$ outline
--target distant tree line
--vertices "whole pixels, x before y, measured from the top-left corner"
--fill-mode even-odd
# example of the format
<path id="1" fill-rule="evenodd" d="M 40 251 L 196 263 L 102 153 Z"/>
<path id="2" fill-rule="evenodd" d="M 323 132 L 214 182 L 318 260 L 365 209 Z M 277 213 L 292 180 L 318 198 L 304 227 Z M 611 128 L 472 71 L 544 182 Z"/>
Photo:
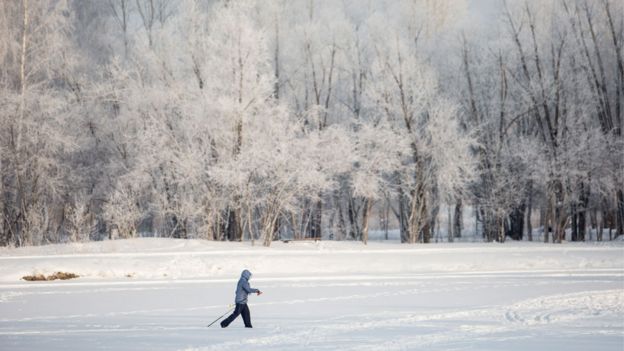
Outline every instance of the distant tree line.
<path id="1" fill-rule="evenodd" d="M 462 237 L 464 210 L 474 208 L 479 232 L 484 241 L 533 240 L 533 217 L 538 217 L 544 241 L 561 242 L 569 231 L 573 241 L 588 240 L 588 228 L 597 229 L 598 241 L 624 234 L 624 3 L 616 0 L 536 0 L 501 2 L 495 17 L 477 24 L 465 0 L 318 1 L 314 0 L 231 1 L 199 0 L 6 0 L 0 6 L 0 244 L 19 246 L 137 236 L 143 233 L 161 237 L 259 241 L 268 247 L 277 237 L 367 241 L 374 215 L 394 216 L 403 243 L 429 243 L 446 214 L 448 242 Z"/>

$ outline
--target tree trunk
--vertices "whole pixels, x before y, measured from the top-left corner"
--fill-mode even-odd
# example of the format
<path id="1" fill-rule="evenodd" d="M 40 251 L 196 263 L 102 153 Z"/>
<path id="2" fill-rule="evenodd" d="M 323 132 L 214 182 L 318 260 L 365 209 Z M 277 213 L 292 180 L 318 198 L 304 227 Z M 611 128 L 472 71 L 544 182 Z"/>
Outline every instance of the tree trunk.
<path id="1" fill-rule="evenodd" d="M 274 209 L 268 209 L 262 221 L 262 230 L 263 234 L 262 235 L 264 239 L 263 245 L 266 247 L 269 247 L 274 239 L 277 225 L 278 215 Z"/>
<path id="2" fill-rule="evenodd" d="M 367 244 L 369 231 L 369 223 L 370 217 L 372 210 L 373 200 L 369 198 L 367 198 L 366 200 L 365 198 L 364 210 L 362 224 L 362 240 L 365 245 Z"/>
<path id="3" fill-rule="evenodd" d="M 361 230 L 359 224 L 359 218 L 360 206 L 356 205 L 357 198 L 356 200 L 350 193 L 349 195 L 348 212 L 348 216 L 350 225 L 349 232 L 350 238 L 353 240 L 361 240 Z"/>
<path id="4" fill-rule="evenodd" d="M 409 228 L 410 236 L 410 243 L 414 244 L 419 241 L 423 243 L 428 244 L 430 240 L 430 236 L 429 229 L 430 229 L 429 222 L 423 215 L 427 209 L 424 197 L 419 196 L 418 198 L 412 198 L 411 203 L 410 219 L 409 223 L 410 229 Z"/>
<path id="5" fill-rule="evenodd" d="M 620 189 L 617 193 L 616 198 L 617 220 L 617 228 L 615 236 L 618 237 L 616 236 L 624 235 L 624 191 Z"/>
<path id="6" fill-rule="evenodd" d="M 399 212 L 397 216 L 400 224 L 400 235 L 401 243 L 405 243 L 409 242 L 410 235 L 409 231 L 408 218 L 409 218 L 408 211 L 409 207 L 407 198 L 404 193 L 401 187 L 399 187 L 399 200 L 398 198 L 399 206 Z"/>
<path id="7" fill-rule="evenodd" d="M 488 208 L 481 208 L 481 217 L 484 235 L 484 240 L 488 242 L 498 241 L 499 242 L 504 242 L 505 234 L 504 222 L 504 218 L 499 213 L 492 210 Z"/>
<path id="8" fill-rule="evenodd" d="M 410 237 L 410 243 L 422 242 L 423 243 L 430 243 L 432 226 L 428 213 L 429 209 L 423 183 L 417 185 L 417 189 L 413 190 L 411 195 L 409 221 L 408 221 Z"/>
<path id="9" fill-rule="evenodd" d="M 533 199 L 532 192 L 533 191 L 529 190 L 528 204 L 526 214 L 526 219 L 527 235 L 528 241 L 533 241 L 533 237 L 532 233 L 533 231 L 531 218 L 533 209 L 532 208 L 533 203 L 532 205 Z"/>
<path id="10" fill-rule="evenodd" d="M 385 240 L 387 240 L 390 238 L 388 237 L 389 223 L 390 205 L 388 197 L 385 198 L 384 215 L 383 228 L 385 235 Z"/>
<path id="11" fill-rule="evenodd" d="M 226 225 L 224 224 L 223 217 L 222 215 L 218 215 L 217 217 L 216 215 L 216 221 L 214 225 L 215 227 L 214 236 L 214 240 L 222 241 L 225 240 L 224 235 L 224 230 Z M 223 210 L 221 214 L 225 213 Z"/>
<path id="12" fill-rule="evenodd" d="M 312 219 L 313 213 L 312 208 L 312 204 L 310 199 L 305 199 L 303 205 L 301 225 L 300 230 L 301 235 L 300 238 L 306 238 L 311 236 Z"/>
<path id="13" fill-rule="evenodd" d="M 5 204 L 5 195 L 4 184 L 3 159 L 1 154 L 0 157 L 0 246 L 8 246 L 8 237 L 6 229 L 5 231 L 6 224 L 5 217 L 6 219 Z"/>
<path id="14" fill-rule="evenodd" d="M 579 224 L 577 211 L 578 211 L 577 205 L 575 204 L 571 204 L 570 208 L 571 216 L 571 241 L 575 242 L 579 241 L 578 226 Z"/>
<path id="15" fill-rule="evenodd" d="M 547 207 L 544 212 L 543 219 L 543 225 L 544 243 L 548 243 L 549 241 L 549 234 L 551 230 L 551 216 L 553 212 L 552 208 L 553 206 L 552 202 L 553 204 L 552 198 L 549 198 Z"/>
<path id="16" fill-rule="evenodd" d="M 554 233 L 553 242 L 560 243 L 565 239 L 565 228 L 567 220 L 567 215 L 565 210 L 563 206 L 564 200 L 563 186 L 560 181 L 556 181 L 554 187 L 554 196 L 553 194 L 554 202 L 553 207 L 554 211 L 552 223 L 554 228 Z"/>
<path id="17" fill-rule="evenodd" d="M 291 224 L 293 232 L 293 239 L 296 240 L 300 238 L 301 238 L 300 230 L 299 227 L 297 219 L 297 215 L 293 212 L 290 212 Z"/>
<path id="18" fill-rule="evenodd" d="M 450 206 L 447 206 L 447 236 L 448 242 L 453 242 L 454 235 L 453 230 L 454 232 L 453 220 L 452 211 Z"/>
<path id="19" fill-rule="evenodd" d="M 598 229 L 597 236 L 597 240 L 600 241 L 602 240 L 604 226 L 605 226 L 607 219 L 605 215 L 605 211 L 603 210 L 601 214 L 600 219 L 598 222 Z"/>
<path id="20" fill-rule="evenodd" d="M 540 213 L 539 222 L 539 226 L 543 228 L 546 228 L 547 216 L 547 204 L 542 203 L 540 207 L 540 210 L 539 215 Z"/>
<path id="21" fill-rule="evenodd" d="M 428 238 L 424 237 L 425 240 L 427 239 L 430 241 L 424 241 L 426 243 L 431 242 L 431 239 L 433 239 L 436 232 L 437 227 L 439 231 L 439 224 L 438 217 L 440 209 L 439 203 L 432 201 L 434 200 L 429 201 L 429 198 L 425 198 L 426 202 L 422 214 L 424 221 L 429 224 L 429 229 L 424 233 L 428 233 Z M 429 208 L 431 208 L 431 213 L 429 213 Z"/>
<path id="22" fill-rule="evenodd" d="M 498 229 L 497 234 L 498 232 L 497 241 L 498 242 L 502 243 L 505 242 L 505 229 L 504 231 L 505 218 L 500 215 L 497 216 Z"/>
<path id="23" fill-rule="evenodd" d="M 589 240 L 587 239 L 591 237 L 591 232 L 592 230 L 590 222 L 591 222 L 591 212 L 588 208 L 583 215 L 584 219 L 583 219 L 585 224 L 584 233 L 584 241 Z"/>
<path id="24" fill-rule="evenodd" d="M 322 210 L 323 208 L 322 201 L 319 197 L 319 199 L 316 203 L 314 210 L 313 219 L 312 233 L 311 237 L 315 239 L 321 239 L 322 235 Z M 319 194 L 320 198 L 321 194 Z"/>
<path id="25" fill-rule="evenodd" d="M 346 238 L 347 232 L 344 212 L 341 199 L 341 192 L 337 191 L 336 190 L 334 198 L 334 211 L 337 211 L 338 219 L 338 234 L 336 239 L 340 240 L 344 240 Z"/>
<path id="26" fill-rule="evenodd" d="M 248 206 L 246 213 L 247 213 L 247 226 L 250 239 L 252 247 L 253 246 L 255 246 L 255 236 L 253 232 L 253 225 L 252 220 L 253 216 L 252 215 L 252 211 L 251 206 Z"/>
<path id="27" fill-rule="evenodd" d="M 551 242 L 554 243 L 558 242 L 558 234 L 557 222 L 558 224 L 557 209 L 556 201 L 553 194 L 552 196 L 551 194 L 550 215 L 549 217 L 550 221 L 550 228 L 552 229 L 551 238 Z"/>
<path id="28" fill-rule="evenodd" d="M 580 241 L 586 241 L 586 220 L 588 212 L 589 192 L 589 188 L 582 183 L 580 185 L 580 200 L 578 212 L 578 235 L 577 239 Z"/>
<path id="29" fill-rule="evenodd" d="M 226 211 L 226 227 L 224 231 L 225 237 L 230 241 L 242 241 L 242 229 L 240 221 L 240 210 L 229 208 Z"/>
<path id="30" fill-rule="evenodd" d="M 475 234 L 474 232 L 475 238 L 479 231 L 479 227 L 478 225 L 480 220 L 479 211 L 479 207 L 477 203 L 475 203 L 473 209 L 474 207 L 475 221 Z M 482 231 L 482 238 L 485 239 L 485 234 L 483 230 Z"/>
<path id="31" fill-rule="evenodd" d="M 511 237 L 512 240 L 522 240 L 524 231 L 524 219 L 525 215 L 526 205 L 522 204 L 522 205 L 515 207 L 512 211 L 509 217 L 509 230 L 507 234 Z"/>
<path id="32" fill-rule="evenodd" d="M 595 207 L 590 213 L 590 217 L 591 229 L 589 235 L 589 241 L 593 240 L 593 232 L 597 233 L 598 229 L 598 211 Z"/>
<path id="33" fill-rule="evenodd" d="M 454 216 L 453 231 L 453 237 L 456 238 L 461 238 L 461 233 L 463 226 L 463 207 L 462 200 L 458 199 L 456 203 Z"/>

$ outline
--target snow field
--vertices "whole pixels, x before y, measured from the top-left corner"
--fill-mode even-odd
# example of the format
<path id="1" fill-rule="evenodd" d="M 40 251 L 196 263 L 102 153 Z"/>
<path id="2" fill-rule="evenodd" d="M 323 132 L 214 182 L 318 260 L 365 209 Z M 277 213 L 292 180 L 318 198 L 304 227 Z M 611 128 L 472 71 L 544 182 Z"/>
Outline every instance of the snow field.
<path id="1" fill-rule="evenodd" d="M 138 239 L 121 241 L 0 250 L 0 350 L 241 350 L 529 350 L 621 350 L 624 344 L 624 243 L 547 245 L 534 243 L 426 245 L 409 246 L 396 243 L 372 243 L 367 246 L 352 242 L 280 243 L 271 248 L 252 247 L 247 243 L 222 243 L 157 239 Z M 204 326 L 226 311 L 232 300 L 236 281 L 243 267 L 255 273 L 250 284 L 264 291 L 263 296 L 250 296 L 253 330 L 244 329 L 239 318 L 227 329 Z M 76 280 L 32 283 L 18 280 L 21 273 L 46 272 L 65 270 L 82 275 Z"/>

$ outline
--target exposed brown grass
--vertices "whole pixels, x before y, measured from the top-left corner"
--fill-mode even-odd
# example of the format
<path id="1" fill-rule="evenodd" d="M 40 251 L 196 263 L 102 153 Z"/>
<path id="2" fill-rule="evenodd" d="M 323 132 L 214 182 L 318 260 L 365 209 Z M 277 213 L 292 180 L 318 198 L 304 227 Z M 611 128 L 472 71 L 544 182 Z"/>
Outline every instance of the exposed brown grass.
<path id="1" fill-rule="evenodd" d="M 34 275 L 26 276 L 22 277 L 23 280 L 32 281 L 43 281 L 47 280 L 45 276 L 41 274 L 36 274 Z"/>
<path id="2" fill-rule="evenodd" d="M 80 276 L 78 275 L 73 273 L 61 272 L 57 272 L 55 273 L 47 276 L 47 277 L 42 274 L 36 274 L 22 277 L 23 280 L 30 281 L 44 281 L 61 280 L 65 280 L 77 278 Z"/>

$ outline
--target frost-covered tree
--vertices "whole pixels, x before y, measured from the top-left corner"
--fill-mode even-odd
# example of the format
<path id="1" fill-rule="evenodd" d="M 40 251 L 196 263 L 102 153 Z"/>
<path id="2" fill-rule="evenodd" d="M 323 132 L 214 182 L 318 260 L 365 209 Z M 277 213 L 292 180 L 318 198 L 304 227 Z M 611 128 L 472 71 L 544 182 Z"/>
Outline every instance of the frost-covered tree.
<path id="1" fill-rule="evenodd" d="M 589 47 L 582 45 L 583 39 L 592 38 L 590 28 L 580 29 L 577 11 L 601 8 L 578 2 L 533 2 L 511 3 L 504 9 L 501 38 L 488 47 L 472 38 L 462 40 L 462 80 L 464 84 L 460 96 L 467 120 L 468 129 L 476 132 L 480 147 L 474 151 L 480 161 L 480 175 L 473 188 L 485 239 L 502 241 L 506 235 L 516 239 L 523 239 L 523 216 L 526 220 L 528 237 L 532 239 L 531 215 L 534 208 L 540 208 L 542 226 L 545 240 L 549 240 L 549 231 L 553 232 L 552 241 L 563 241 L 565 228 L 570 226 L 573 240 L 581 240 L 585 236 L 586 218 L 594 206 L 603 207 L 589 200 L 609 189 L 612 194 L 617 194 L 617 175 L 618 162 L 607 161 L 611 155 L 621 158 L 619 152 L 607 151 L 619 142 L 613 136 L 616 129 L 605 129 L 599 102 L 604 100 L 596 97 L 590 66 L 595 61 L 587 60 Z M 613 5 L 609 2 L 602 2 L 603 16 L 608 17 L 605 9 Z M 601 140 L 596 133 L 597 128 L 607 131 Z M 601 32 L 606 36 L 609 32 L 605 25 Z"/>
<path id="2" fill-rule="evenodd" d="M 81 96 L 74 74 L 77 61 L 75 48 L 71 40 L 72 20 L 67 1 L 56 1 L 44 2 L 23 0 L 3 2 L 0 6 L 0 67 L 0 103 L 3 107 L 0 113 L 0 190 L 2 194 L 0 240 L 3 244 L 30 245 L 59 240 L 58 234 L 62 216 L 62 204 L 68 201 L 69 189 L 67 179 L 72 166 L 66 161 L 75 148 L 73 141 L 77 128 L 71 128 L 77 124 L 75 105 Z"/>
<path id="3" fill-rule="evenodd" d="M 624 155 L 622 155 L 622 129 L 624 125 L 624 24 L 622 17 L 624 6 L 620 1 L 602 0 L 597 2 L 563 2 L 562 5 L 568 25 L 574 39 L 576 61 L 574 66 L 580 74 L 575 83 L 584 81 L 590 100 L 587 104 L 592 107 L 587 113 L 595 116 L 589 119 L 597 119 L 599 127 L 603 135 L 603 141 L 597 143 L 606 147 L 603 157 L 609 155 L 602 165 L 607 166 L 608 170 L 599 192 L 603 194 L 605 207 L 603 213 L 612 218 L 611 228 L 615 227 L 618 236 L 624 234 L 624 186 L 622 172 Z M 577 188 L 579 211 L 572 209 L 572 233 L 584 232 L 583 210 L 590 208 L 587 202 L 588 183 L 596 179 L 596 175 L 589 174 L 579 184 Z M 615 215 L 608 215 L 611 207 Z M 580 215 L 581 224 L 577 219 L 577 211 Z M 586 158 L 583 164 L 590 163 Z"/>
<path id="4" fill-rule="evenodd" d="M 618 121 L 622 118 L 612 117 L 618 106 L 608 102 L 611 87 L 617 96 L 617 84 L 607 83 L 596 72 L 605 69 L 601 54 L 604 44 L 597 41 L 596 34 L 599 29 L 607 38 L 611 33 L 609 25 L 599 27 L 593 25 L 592 16 L 598 16 L 597 8 L 602 7 L 601 18 L 607 19 L 611 2 L 605 1 L 597 7 L 591 6 L 586 2 L 562 1 L 564 2 L 540 3 L 527 2 L 516 8 L 508 8 L 505 16 L 510 40 L 514 54 L 508 67 L 514 80 L 511 93 L 516 97 L 521 110 L 529 110 L 528 133 L 535 132 L 535 142 L 542 146 L 541 180 L 545 180 L 544 188 L 547 204 L 545 226 L 553 229 L 553 241 L 561 242 L 564 238 L 566 226 L 580 213 L 585 214 L 589 206 L 585 192 L 594 175 L 586 168 L 587 160 L 579 160 L 579 150 L 574 147 L 582 140 L 593 140 L 590 147 L 595 150 L 604 146 L 611 148 L 621 142 L 618 132 Z M 599 189 L 611 188 L 614 194 L 618 193 L 617 178 L 607 175 L 617 173 L 615 168 L 610 171 L 600 166 L 594 173 L 607 172 Z M 614 50 L 609 55 L 613 60 L 613 76 L 618 77 L 617 61 L 621 54 Z M 600 127 L 605 135 L 602 143 L 593 137 L 595 127 Z M 589 38 L 593 38 L 594 53 L 589 53 Z M 573 30 L 579 30 L 576 34 L 576 45 L 571 45 L 574 41 Z M 587 74 L 596 67 L 595 74 Z M 592 68 L 594 60 L 599 63 Z M 586 108 L 594 105 L 596 110 Z"/>
<path id="5" fill-rule="evenodd" d="M 373 204 L 384 197 L 395 193 L 392 189 L 392 173 L 401 168 L 401 162 L 410 152 L 409 145 L 406 139 L 398 137 L 386 120 L 380 120 L 376 123 L 363 123 L 357 127 L 352 138 L 356 141 L 352 163 L 352 168 L 349 172 L 349 186 L 352 194 L 350 202 L 361 200 L 362 211 L 361 222 L 358 217 L 351 223 L 352 229 L 356 238 L 360 238 L 366 244 L 368 240 L 368 236 Z M 357 208 L 350 211 L 358 213 Z M 351 204 L 352 207 L 359 206 L 355 204 Z"/>
<path id="6" fill-rule="evenodd" d="M 468 154 L 468 148 L 472 142 L 470 138 L 460 134 L 457 122 L 457 111 L 453 104 L 440 96 L 435 74 L 430 67 L 419 59 L 413 47 L 406 43 L 404 38 L 395 33 L 390 40 L 379 40 L 376 49 L 376 59 L 372 67 L 372 79 L 374 83 L 369 84 L 369 101 L 392 127 L 398 137 L 409 144 L 411 150 L 408 158 L 404 159 L 402 168 L 397 169 L 397 185 L 399 189 L 399 208 L 396 213 L 401 224 L 402 242 L 429 242 L 440 199 L 446 199 L 462 189 L 471 172 L 470 158 Z"/>
<path id="7" fill-rule="evenodd" d="M 584 240 L 604 226 L 624 232 L 622 118 L 624 89 L 622 3 L 614 0 L 569 0 L 500 2 L 499 13 L 484 29 L 471 22 L 471 8 L 465 0 L 332 1 L 90 0 L 10 0 L 0 4 L 0 94 L 2 104 L 0 132 L 0 243 L 17 245 L 102 238 L 114 232 L 121 237 L 144 235 L 257 241 L 269 246 L 274 238 L 325 238 L 366 240 L 377 209 L 394 210 L 403 242 L 429 242 L 438 226 L 441 208 L 449 208 L 449 241 L 460 235 L 463 206 L 474 205 L 483 240 L 533 239 L 532 215 L 539 211 L 542 239 L 561 242 L 569 230 L 572 240 Z"/>
<path id="8" fill-rule="evenodd" d="M 327 3 L 311 1 L 302 1 L 290 7 L 292 12 L 299 8 L 303 8 L 291 22 L 293 29 L 284 39 L 284 49 L 297 55 L 285 56 L 283 62 L 283 79 L 289 83 L 284 88 L 283 99 L 289 102 L 295 112 L 304 119 L 305 127 L 309 133 L 323 133 L 333 123 L 339 121 L 337 94 L 336 90 L 341 76 L 340 68 L 344 58 L 343 51 L 348 41 L 349 25 L 340 6 L 332 6 Z M 323 230 L 324 191 L 311 198 L 303 199 L 303 215 L 302 222 L 306 222 L 308 227 L 303 229 L 312 237 L 321 238 Z M 316 168 L 326 168 L 321 163 Z"/>

